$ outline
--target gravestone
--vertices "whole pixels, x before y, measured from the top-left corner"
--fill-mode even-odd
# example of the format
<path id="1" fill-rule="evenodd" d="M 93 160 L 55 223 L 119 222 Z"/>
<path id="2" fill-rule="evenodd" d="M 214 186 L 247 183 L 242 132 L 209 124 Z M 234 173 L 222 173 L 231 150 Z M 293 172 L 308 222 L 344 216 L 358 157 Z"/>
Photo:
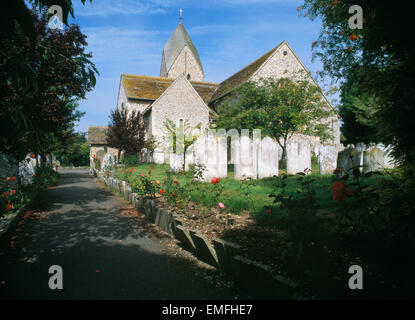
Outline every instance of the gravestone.
<path id="1" fill-rule="evenodd" d="M 103 158 L 101 164 L 101 170 L 104 170 L 105 167 L 110 167 L 111 169 L 115 166 L 116 162 L 116 157 L 108 153 L 106 153 Z"/>
<path id="2" fill-rule="evenodd" d="M 319 149 L 318 164 L 319 162 L 319 170 L 320 174 L 332 174 L 335 169 L 336 169 L 337 165 L 337 151 L 335 146 L 326 145 L 321 145 Z"/>
<path id="3" fill-rule="evenodd" d="M 278 176 L 278 160 L 279 162 L 278 155 L 279 151 L 278 144 L 269 137 L 265 137 L 261 142 L 259 146 L 258 159 L 258 177 L 259 179 L 267 177 L 273 177 L 274 175 Z"/>
<path id="4" fill-rule="evenodd" d="M 361 172 L 363 167 L 363 153 L 366 149 L 366 145 L 364 143 L 360 142 L 356 144 L 355 149 L 359 152 L 360 156 L 360 160 L 359 165 L 362 166 L 362 167 L 360 167 Z"/>
<path id="5" fill-rule="evenodd" d="M 183 170 L 183 154 L 181 154 L 171 153 L 169 158 L 170 170 L 174 172 L 179 172 Z"/>
<path id="6" fill-rule="evenodd" d="M 239 143 L 235 147 L 239 149 L 236 153 L 234 168 L 234 179 L 243 179 L 248 178 L 257 179 L 257 146 L 255 142 L 247 136 L 241 136 L 239 139 Z"/>
<path id="7" fill-rule="evenodd" d="M 350 148 L 346 148 L 342 151 L 338 152 L 337 159 L 337 169 L 341 170 L 343 174 L 350 173 L 349 171 L 352 167 L 356 167 L 360 165 L 361 157 L 361 153 L 355 149 L 348 147 Z"/>
<path id="8" fill-rule="evenodd" d="M 311 169 L 311 146 L 309 140 L 301 140 L 293 139 L 287 143 L 287 149 L 286 162 L 287 160 L 286 166 L 288 174 L 294 174 L 305 171 L 305 169 Z"/>
<path id="9" fill-rule="evenodd" d="M 221 178 L 222 177 L 226 177 L 227 175 L 227 167 L 228 163 L 227 150 L 227 139 L 226 137 L 218 136 L 216 140 L 217 142 L 217 162 L 218 160 L 217 169 L 217 177 Z"/>
<path id="10" fill-rule="evenodd" d="M 208 181 L 215 177 L 227 177 L 227 146 L 226 137 L 211 135 L 206 136 L 202 136 L 197 139 L 193 145 L 193 150 L 194 164 L 202 165 L 206 168 L 203 173 L 203 180 Z"/>
<path id="11" fill-rule="evenodd" d="M 385 168 L 384 161 L 384 152 L 378 148 L 377 147 L 373 147 L 363 153 L 363 173 L 367 173 L 368 172 L 381 170 Z"/>
<path id="12" fill-rule="evenodd" d="M 33 180 L 33 176 L 35 175 L 35 170 L 37 162 L 37 158 L 31 158 L 30 154 L 28 154 L 25 158 L 24 160 L 19 163 L 19 175 L 23 184 L 31 184 Z"/>

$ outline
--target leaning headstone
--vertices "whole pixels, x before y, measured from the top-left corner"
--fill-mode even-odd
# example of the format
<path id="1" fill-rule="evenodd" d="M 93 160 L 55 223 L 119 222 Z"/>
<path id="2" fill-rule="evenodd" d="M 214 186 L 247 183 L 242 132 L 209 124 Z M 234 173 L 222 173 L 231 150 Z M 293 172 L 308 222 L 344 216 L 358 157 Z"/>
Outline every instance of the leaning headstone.
<path id="1" fill-rule="evenodd" d="M 319 162 L 319 170 L 320 174 L 331 174 L 336 169 L 337 165 L 337 151 L 335 146 L 329 146 L 321 145 L 319 149 L 318 164 Z"/>
<path id="2" fill-rule="evenodd" d="M 350 173 L 350 169 L 354 167 L 358 167 L 360 165 L 361 157 L 361 153 L 355 149 L 353 148 L 347 148 L 339 152 L 337 156 L 337 169 L 341 170 L 342 174 Z"/>
<path id="3" fill-rule="evenodd" d="M 248 178 L 257 179 L 257 152 L 255 142 L 248 136 L 241 136 L 239 139 L 238 149 L 237 154 L 237 158 L 234 165 L 234 179 L 243 179 Z"/>
<path id="4" fill-rule="evenodd" d="M 258 159 L 258 177 L 259 179 L 267 177 L 273 177 L 274 175 L 278 176 L 278 153 L 279 149 L 277 143 L 273 141 L 270 137 L 265 137 L 261 142 L 259 146 Z"/>
<path id="5" fill-rule="evenodd" d="M 286 166 L 288 174 L 295 174 L 300 172 L 304 172 L 307 168 L 311 170 L 311 149 L 310 142 L 304 139 L 302 140 L 293 140 L 288 142 L 286 147 L 287 151 L 286 160 L 287 161 Z"/>
<path id="6" fill-rule="evenodd" d="M 367 173 L 368 172 L 381 170 L 385 168 L 384 157 L 384 152 L 378 148 L 377 147 L 373 147 L 363 153 L 363 173 Z"/>

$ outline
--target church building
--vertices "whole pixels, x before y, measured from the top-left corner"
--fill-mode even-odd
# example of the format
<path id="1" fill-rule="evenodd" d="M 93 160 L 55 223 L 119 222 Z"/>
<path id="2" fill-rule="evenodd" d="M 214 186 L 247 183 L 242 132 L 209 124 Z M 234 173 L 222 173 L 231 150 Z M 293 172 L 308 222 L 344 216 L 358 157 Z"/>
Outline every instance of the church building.
<path id="1" fill-rule="evenodd" d="M 262 78 L 272 77 L 276 79 L 296 74 L 300 71 L 305 71 L 310 81 L 317 85 L 303 64 L 285 40 L 284 41 L 236 73 L 220 83 L 205 82 L 205 74 L 199 54 L 194 44 L 184 26 L 180 16 L 180 22 L 166 43 L 162 51 L 160 77 L 128 74 L 121 74 L 118 95 L 117 108 L 124 106 L 130 110 L 137 110 L 143 114 L 146 125 L 146 132 L 147 138 L 152 137 L 160 143 L 153 155 L 153 161 L 157 163 L 168 161 L 164 152 L 166 146 L 163 138 L 166 134 L 164 123 L 168 118 L 179 125 L 187 120 L 192 127 L 202 123 L 202 130 L 208 128 L 210 122 L 215 116 L 219 106 L 232 98 L 232 92 L 247 81 L 258 81 Z M 338 118 L 326 120 L 331 122 L 334 138 L 333 144 L 339 144 L 340 138 L 340 131 Z M 324 96 L 329 107 L 332 106 Z"/>

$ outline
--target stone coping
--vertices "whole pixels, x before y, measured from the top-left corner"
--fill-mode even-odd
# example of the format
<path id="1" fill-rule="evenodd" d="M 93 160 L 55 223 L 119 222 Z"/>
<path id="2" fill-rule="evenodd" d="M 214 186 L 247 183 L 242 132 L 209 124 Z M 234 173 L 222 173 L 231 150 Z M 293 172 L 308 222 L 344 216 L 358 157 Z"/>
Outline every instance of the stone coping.
<path id="1" fill-rule="evenodd" d="M 131 188 L 126 182 L 110 177 L 105 176 L 103 173 L 95 169 L 91 169 L 91 175 L 100 179 L 112 190 L 118 192 L 136 208 L 142 211 L 150 222 L 155 224 L 180 242 L 199 259 L 206 263 L 215 267 L 232 277 L 237 283 L 246 288 L 260 294 L 264 298 L 269 298 L 270 295 L 281 298 L 294 298 L 294 291 L 298 284 L 294 281 L 275 273 L 272 268 L 264 264 L 254 261 L 242 256 L 243 251 L 240 245 L 221 239 L 216 238 L 211 241 L 204 236 L 198 231 L 184 227 L 182 219 L 175 213 L 160 207 L 155 204 L 154 200 L 142 197 L 135 193 L 132 193 Z"/>

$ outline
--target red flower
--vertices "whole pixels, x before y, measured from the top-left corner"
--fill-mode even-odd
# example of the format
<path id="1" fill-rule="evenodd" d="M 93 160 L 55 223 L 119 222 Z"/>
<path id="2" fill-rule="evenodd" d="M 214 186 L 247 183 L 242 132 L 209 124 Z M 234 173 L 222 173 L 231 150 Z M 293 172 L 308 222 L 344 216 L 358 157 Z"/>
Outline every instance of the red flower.
<path id="1" fill-rule="evenodd" d="M 358 40 L 358 36 L 354 34 L 353 34 L 349 36 L 349 39 L 355 41 L 353 40 Z"/>
<path id="2" fill-rule="evenodd" d="M 173 183 L 177 184 L 178 182 L 178 180 L 173 180 Z"/>
<path id="3" fill-rule="evenodd" d="M 172 193 L 173 196 L 176 196 L 176 193 Z"/>
<path id="4" fill-rule="evenodd" d="M 16 177 L 14 176 L 10 179 L 12 179 L 12 181 L 16 181 Z"/>
<path id="5" fill-rule="evenodd" d="M 211 180 L 211 182 L 214 186 L 215 184 L 220 183 L 220 182 L 219 178 L 215 177 Z"/>
<path id="6" fill-rule="evenodd" d="M 16 192 L 16 190 L 11 190 L 10 193 L 10 195 L 14 195 Z"/>
<path id="7" fill-rule="evenodd" d="M 96 156 L 96 155 L 94 153 L 93 158 L 94 160 Z"/>
<path id="8" fill-rule="evenodd" d="M 109 172 L 108 171 L 104 174 L 109 175 Z"/>
<path id="9" fill-rule="evenodd" d="M 5 182 L 8 182 L 12 180 L 12 178 L 11 177 L 7 177 L 5 180 Z"/>
<path id="10" fill-rule="evenodd" d="M 10 203 L 9 201 L 6 206 L 6 210 L 9 211 L 10 211 L 14 208 L 13 207 Z"/>
<path id="11" fill-rule="evenodd" d="M 29 156 L 34 159 L 36 157 L 34 153 L 33 153 Z"/>
<path id="12" fill-rule="evenodd" d="M 297 6 L 297 12 L 301 11 L 300 10 L 299 6 L 298 8 Z"/>
<path id="13" fill-rule="evenodd" d="M 2 197 L 7 197 L 8 195 L 8 193 L 6 192 L 2 194 Z"/>
<path id="14" fill-rule="evenodd" d="M 269 215 L 270 215 L 272 210 L 269 208 L 267 209 L 266 210 L 266 214 Z"/>
<path id="15" fill-rule="evenodd" d="M 162 188 L 160 191 L 161 196 L 162 195 L 164 194 L 164 190 Z"/>
<path id="16" fill-rule="evenodd" d="M 130 169 L 129 172 L 129 173 L 133 173 L 132 172 L 133 169 Z"/>

